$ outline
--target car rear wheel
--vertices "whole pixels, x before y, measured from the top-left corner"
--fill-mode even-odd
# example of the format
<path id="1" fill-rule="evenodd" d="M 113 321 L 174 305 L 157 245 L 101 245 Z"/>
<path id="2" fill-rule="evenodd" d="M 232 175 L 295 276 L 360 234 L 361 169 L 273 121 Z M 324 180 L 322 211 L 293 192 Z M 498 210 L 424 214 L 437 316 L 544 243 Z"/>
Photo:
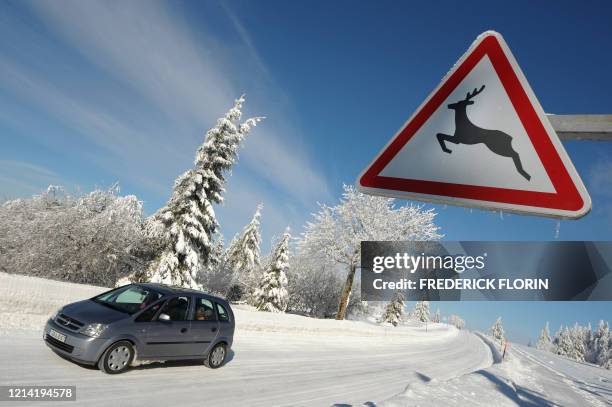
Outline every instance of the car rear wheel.
<path id="1" fill-rule="evenodd" d="M 99 369 L 104 372 L 110 374 L 117 374 L 126 371 L 130 366 L 134 358 L 134 350 L 132 345 L 126 341 L 120 341 L 110 346 L 104 353 L 100 359 L 98 365 Z"/>
<path id="2" fill-rule="evenodd" d="M 225 344 L 219 343 L 210 351 L 205 360 L 205 365 L 210 368 L 214 369 L 218 368 L 222 365 L 225 360 L 227 354 L 227 350 Z"/>

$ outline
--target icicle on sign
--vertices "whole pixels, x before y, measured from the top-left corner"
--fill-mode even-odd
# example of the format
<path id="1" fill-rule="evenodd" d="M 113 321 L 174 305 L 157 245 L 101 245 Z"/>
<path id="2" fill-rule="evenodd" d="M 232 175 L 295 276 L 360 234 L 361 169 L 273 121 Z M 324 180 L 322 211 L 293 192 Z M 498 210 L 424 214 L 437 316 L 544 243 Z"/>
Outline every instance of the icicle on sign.
<path id="1" fill-rule="evenodd" d="M 585 215 L 591 210 L 591 199 L 584 185 L 507 45 L 499 33 L 485 31 L 472 45 L 437 87 L 358 179 L 359 189 L 364 193 L 479 208 L 560 218 L 575 219 Z"/>

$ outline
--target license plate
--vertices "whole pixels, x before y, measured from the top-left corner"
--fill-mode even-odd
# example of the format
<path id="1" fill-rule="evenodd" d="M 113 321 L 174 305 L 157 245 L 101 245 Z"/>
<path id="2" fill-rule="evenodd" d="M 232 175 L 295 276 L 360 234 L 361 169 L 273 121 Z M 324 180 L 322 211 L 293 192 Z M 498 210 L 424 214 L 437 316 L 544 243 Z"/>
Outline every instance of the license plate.
<path id="1" fill-rule="evenodd" d="M 66 335 L 60 333 L 52 329 L 50 329 L 48 334 L 53 338 L 62 342 L 65 342 L 66 338 Z"/>

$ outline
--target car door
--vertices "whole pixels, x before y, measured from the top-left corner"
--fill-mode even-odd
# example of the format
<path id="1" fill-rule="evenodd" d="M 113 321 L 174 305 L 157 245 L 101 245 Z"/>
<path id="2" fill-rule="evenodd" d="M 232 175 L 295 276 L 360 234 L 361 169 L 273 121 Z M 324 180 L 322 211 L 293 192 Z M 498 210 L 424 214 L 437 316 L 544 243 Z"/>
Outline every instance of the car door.
<path id="1" fill-rule="evenodd" d="M 225 306 L 219 303 L 215 303 L 219 322 L 219 335 L 228 338 L 233 338 L 234 330 L 234 323 L 231 314 Z"/>
<path id="2" fill-rule="evenodd" d="M 217 336 L 219 332 L 219 322 L 212 301 L 204 297 L 194 297 L 195 303 L 193 316 L 191 325 L 193 338 L 199 355 L 205 355 Z"/>
<path id="3" fill-rule="evenodd" d="M 190 296 L 178 296 L 170 299 L 164 304 L 153 321 L 146 324 L 145 331 L 145 348 L 142 353 L 143 357 L 178 358 L 197 355 L 196 348 L 191 330 L 191 324 L 190 317 L 192 300 Z M 159 317 L 163 314 L 168 315 L 169 320 L 165 321 Z"/>

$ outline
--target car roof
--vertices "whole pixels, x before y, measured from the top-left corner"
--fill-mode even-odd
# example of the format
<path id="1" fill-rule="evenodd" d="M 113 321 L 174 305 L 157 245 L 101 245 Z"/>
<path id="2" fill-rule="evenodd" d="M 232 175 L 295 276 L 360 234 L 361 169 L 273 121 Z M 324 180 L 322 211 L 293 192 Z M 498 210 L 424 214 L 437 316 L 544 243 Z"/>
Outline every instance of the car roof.
<path id="1" fill-rule="evenodd" d="M 205 296 L 220 302 L 227 303 L 227 300 L 223 299 L 223 298 L 206 293 L 200 290 L 177 286 L 168 285 L 159 283 L 137 283 L 137 285 L 155 290 L 163 294 L 168 295 L 198 295 Z"/>

